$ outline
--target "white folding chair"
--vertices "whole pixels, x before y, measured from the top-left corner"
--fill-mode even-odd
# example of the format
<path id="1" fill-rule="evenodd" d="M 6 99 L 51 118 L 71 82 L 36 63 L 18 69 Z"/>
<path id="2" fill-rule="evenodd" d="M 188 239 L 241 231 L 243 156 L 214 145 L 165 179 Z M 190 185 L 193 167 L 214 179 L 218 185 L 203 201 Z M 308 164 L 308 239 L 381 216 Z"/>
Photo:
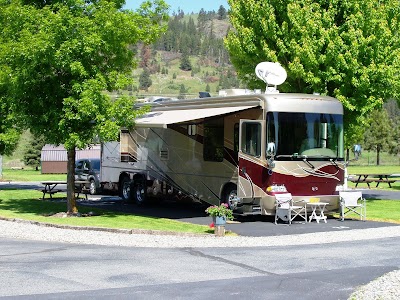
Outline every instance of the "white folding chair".
<path id="1" fill-rule="evenodd" d="M 344 217 L 349 214 L 351 213 L 360 216 L 360 219 L 365 221 L 366 217 L 366 202 L 365 198 L 362 197 L 362 193 L 358 191 L 354 192 L 354 191 L 350 192 L 339 192 L 340 199 L 341 213 L 341 221 L 344 221 Z"/>
<path id="2" fill-rule="evenodd" d="M 279 218 L 283 221 L 288 222 L 291 224 L 294 219 L 298 216 L 302 218 L 307 222 L 307 216 L 306 205 L 295 205 L 291 193 L 284 193 L 280 194 L 275 194 L 275 210 L 276 208 L 275 217 L 275 224 L 277 224 Z"/>

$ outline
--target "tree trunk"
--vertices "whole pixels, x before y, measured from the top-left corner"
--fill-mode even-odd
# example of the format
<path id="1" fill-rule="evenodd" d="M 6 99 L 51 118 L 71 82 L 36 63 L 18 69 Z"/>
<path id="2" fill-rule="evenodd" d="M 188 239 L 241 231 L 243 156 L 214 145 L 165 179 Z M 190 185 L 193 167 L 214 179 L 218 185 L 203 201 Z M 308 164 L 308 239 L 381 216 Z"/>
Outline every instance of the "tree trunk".
<path id="1" fill-rule="evenodd" d="M 67 214 L 74 214 L 78 212 L 76 205 L 75 192 L 75 155 L 76 153 L 75 148 L 68 150 L 67 151 L 68 160 L 67 165 Z"/>
<path id="2" fill-rule="evenodd" d="M 349 159 L 350 155 L 349 156 L 350 149 L 348 148 L 346 148 L 346 162 L 349 162 L 350 157 Z"/>
<path id="3" fill-rule="evenodd" d="M 377 145 L 377 162 L 376 160 L 378 167 L 380 164 L 380 147 L 381 149 L 380 145 Z"/>

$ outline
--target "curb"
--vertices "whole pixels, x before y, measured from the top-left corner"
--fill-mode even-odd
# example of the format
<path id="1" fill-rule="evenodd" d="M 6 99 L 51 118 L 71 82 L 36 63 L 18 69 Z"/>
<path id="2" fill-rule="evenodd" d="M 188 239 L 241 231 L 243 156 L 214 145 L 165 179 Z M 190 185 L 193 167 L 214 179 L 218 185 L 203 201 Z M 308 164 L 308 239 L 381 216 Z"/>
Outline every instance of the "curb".
<path id="1" fill-rule="evenodd" d="M 42 227 L 50 227 L 62 229 L 78 230 L 97 231 L 124 234 L 136 234 L 159 235 L 184 236 L 199 237 L 204 236 L 208 236 L 208 234 L 204 234 L 200 233 L 199 234 L 180 232 L 176 232 L 157 230 L 135 229 L 127 229 L 107 228 L 101 227 L 81 226 L 65 225 L 46 223 L 37 221 L 33 221 L 15 218 L 8 218 L 0 216 L 0 220 L 18 223 L 35 225 Z"/>

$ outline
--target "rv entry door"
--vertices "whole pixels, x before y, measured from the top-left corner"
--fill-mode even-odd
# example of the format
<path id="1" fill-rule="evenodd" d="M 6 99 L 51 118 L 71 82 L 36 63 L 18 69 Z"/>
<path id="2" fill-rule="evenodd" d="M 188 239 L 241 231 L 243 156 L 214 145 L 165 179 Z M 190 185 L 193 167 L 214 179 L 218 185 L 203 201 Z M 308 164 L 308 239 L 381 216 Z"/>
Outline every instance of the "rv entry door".
<path id="1" fill-rule="evenodd" d="M 262 165 L 265 149 L 263 141 L 264 133 L 264 121 L 260 120 L 241 120 L 239 130 L 239 154 L 238 187 L 237 191 L 240 198 L 248 198 L 246 199 L 257 197 L 257 191 L 256 187 L 261 175 Z"/>

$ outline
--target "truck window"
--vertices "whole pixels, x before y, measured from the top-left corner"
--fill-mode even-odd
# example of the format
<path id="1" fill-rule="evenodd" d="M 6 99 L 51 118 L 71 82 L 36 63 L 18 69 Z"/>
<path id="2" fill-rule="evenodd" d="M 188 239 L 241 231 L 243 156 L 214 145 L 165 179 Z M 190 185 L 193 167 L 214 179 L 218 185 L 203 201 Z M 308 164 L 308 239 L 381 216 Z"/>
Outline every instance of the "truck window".
<path id="1" fill-rule="evenodd" d="M 204 123 L 204 136 L 203 153 L 203 157 L 205 161 L 209 161 L 222 162 L 224 157 L 224 122 L 223 117 L 219 119 L 209 120 Z"/>

